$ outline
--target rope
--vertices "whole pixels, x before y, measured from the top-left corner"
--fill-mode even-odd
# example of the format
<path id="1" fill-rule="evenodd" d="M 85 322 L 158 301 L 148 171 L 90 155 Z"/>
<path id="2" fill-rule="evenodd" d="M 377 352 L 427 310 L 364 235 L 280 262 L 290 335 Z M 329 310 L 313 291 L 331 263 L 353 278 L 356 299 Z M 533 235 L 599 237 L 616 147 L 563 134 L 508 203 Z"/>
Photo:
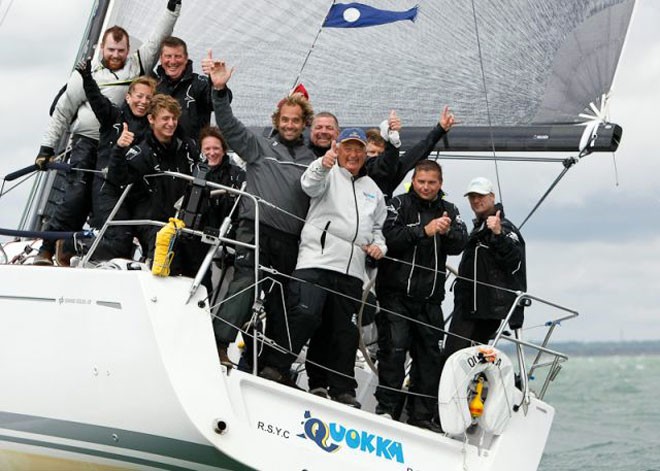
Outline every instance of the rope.
<path id="1" fill-rule="evenodd" d="M 498 160 L 494 143 L 494 137 L 492 127 L 492 121 L 490 109 L 490 105 L 488 95 L 488 90 L 482 51 L 477 17 L 475 4 L 474 0 L 471 0 L 472 9 L 477 46 L 482 82 L 484 91 L 485 105 L 491 143 L 492 152 L 493 156 L 500 202 L 504 202 L 501 186 L 499 171 Z"/>

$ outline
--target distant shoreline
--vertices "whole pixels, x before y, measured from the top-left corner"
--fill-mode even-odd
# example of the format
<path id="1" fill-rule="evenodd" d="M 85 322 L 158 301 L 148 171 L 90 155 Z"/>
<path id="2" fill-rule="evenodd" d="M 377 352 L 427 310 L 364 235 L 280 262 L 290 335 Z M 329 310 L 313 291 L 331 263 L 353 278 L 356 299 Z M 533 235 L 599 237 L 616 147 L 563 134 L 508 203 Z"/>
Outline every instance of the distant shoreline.
<path id="1" fill-rule="evenodd" d="M 575 341 L 565 342 L 551 342 L 550 348 L 570 356 L 600 356 L 623 355 L 627 356 L 640 355 L 660 355 L 660 340 L 655 340 L 651 341 L 628 341 L 580 342 Z M 538 345 L 538 340 L 532 342 Z"/>

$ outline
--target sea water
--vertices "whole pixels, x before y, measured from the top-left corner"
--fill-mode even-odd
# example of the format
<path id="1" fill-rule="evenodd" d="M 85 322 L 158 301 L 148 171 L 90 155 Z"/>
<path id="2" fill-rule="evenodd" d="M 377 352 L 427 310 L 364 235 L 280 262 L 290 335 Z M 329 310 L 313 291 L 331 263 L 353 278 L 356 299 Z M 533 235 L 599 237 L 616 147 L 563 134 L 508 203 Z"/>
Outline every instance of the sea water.
<path id="1" fill-rule="evenodd" d="M 546 400 L 556 408 L 556 416 L 546 449 L 539 468 L 540 471 L 567 471 L 571 470 L 588 471 L 660 471 L 660 355 L 618 356 L 571 357 L 547 393 Z"/>

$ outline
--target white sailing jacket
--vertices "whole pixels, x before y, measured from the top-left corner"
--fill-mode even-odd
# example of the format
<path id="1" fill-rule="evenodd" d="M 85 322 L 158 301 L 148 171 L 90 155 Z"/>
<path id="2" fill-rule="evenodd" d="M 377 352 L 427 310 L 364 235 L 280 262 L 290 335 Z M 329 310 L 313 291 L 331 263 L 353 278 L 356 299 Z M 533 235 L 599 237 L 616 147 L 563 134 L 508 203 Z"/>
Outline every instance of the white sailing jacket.
<path id="1" fill-rule="evenodd" d="M 296 269 L 319 268 L 343 273 L 364 280 L 366 276 L 365 262 L 367 257 L 362 247 L 369 244 L 376 244 L 385 255 L 387 249 L 382 229 L 386 216 L 386 208 L 383 194 L 374 181 L 366 175 L 363 168 L 360 176 L 354 177 L 345 169 L 336 165 L 329 169 L 323 167 L 320 158 L 312 162 L 301 178 L 302 189 L 311 199 L 306 221 L 303 227 Z"/>
<path id="2" fill-rule="evenodd" d="M 167 8 L 157 22 L 151 35 L 135 52 L 129 55 L 123 68 L 112 72 L 101 63 L 100 51 L 92 61 L 92 73 L 103 94 L 118 106 L 124 101 L 130 82 L 141 75 L 149 74 L 158 60 L 161 41 L 172 34 L 180 10 L 179 6 L 174 13 Z M 82 78 L 78 72 L 74 71 L 71 75 L 67 83 L 66 91 L 60 96 L 42 141 L 42 145 L 54 149 L 65 132 L 70 128 L 71 133 L 81 135 L 98 140 L 100 125 L 85 96 Z"/>

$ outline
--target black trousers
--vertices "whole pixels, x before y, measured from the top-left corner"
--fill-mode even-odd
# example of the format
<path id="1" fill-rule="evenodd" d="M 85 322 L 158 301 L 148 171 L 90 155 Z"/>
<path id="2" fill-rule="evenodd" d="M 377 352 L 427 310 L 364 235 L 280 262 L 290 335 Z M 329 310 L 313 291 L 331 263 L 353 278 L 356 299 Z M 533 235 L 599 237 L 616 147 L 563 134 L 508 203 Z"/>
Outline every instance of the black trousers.
<path id="1" fill-rule="evenodd" d="M 334 371 L 323 370 L 325 379 L 332 397 L 345 393 L 354 394 L 357 384 L 354 378 L 355 358 L 359 340 L 359 331 L 354 319 L 362 291 L 362 280 L 348 275 L 329 270 L 312 268 L 297 270 L 292 275 L 302 281 L 294 280 L 290 282 L 287 302 L 289 326 L 291 335 L 291 353 L 270 352 L 264 359 L 265 364 L 286 372 L 304 345 L 312 336 L 316 337 L 316 346 L 324 351 L 322 357 L 326 360 L 324 366 Z M 337 294 L 322 288 L 331 290 L 342 294 Z"/>
<path id="2" fill-rule="evenodd" d="M 213 321 L 216 342 L 219 346 L 227 345 L 235 340 L 239 329 L 250 319 L 254 300 L 254 287 L 246 289 L 255 283 L 254 272 L 254 251 L 237 245 L 235 254 L 234 269 L 234 277 L 228 288 L 226 298 L 230 298 L 245 289 L 245 291 L 222 304 L 216 318 Z M 286 275 L 290 275 L 295 268 L 298 250 L 298 237 L 261 224 L 260 229 L 260 265 L 270 267 Z M 264 305 L 267 318 L 266 336 L 283 345 L 289 345 L 284 341 L 288 338 L 284 316 L 284 306 L 282 301 L 286 294 L 289 278 L 262 273 L 259 278 L 272 277 L 278 283 L 265 282 L 261 285 L 267 290 Z M 241 220 L 236 231 L 236 240 L 251 244 L 255 243 L 253 221 Z M 251 358 L 250 354 L 245 358 Z"/>
<path id="3" fill-rule="evenodd" d="M 407 398 L 408 417 L 420 420 L 430 419 L 436 414 L 438 385 L 440 377 L 441 351 L 441 343 L 444 333 L 439 330 L 444 328 L 443 313 L 439 304 L 419 301 L 404 295 L 386 295 L 379 298 L 382 310 L 376 317 L 379 339 L 378 364 L 379 386 L 384 386 L 398 390 L 402 388 L 405 375 L 406 352 L 410 352 L 412 360 L 409 391 L 431 397 L 426 397 L 410 394 Z M 399 406 L 405 399 L 403 393 L 389 389 L 379 387 L 375 393 L 380 408 L 392 414 L 396 412 Z M 392 311 L 428 325 L 423 325 L 386 311 Z"/>
<path id="4" fill-rule="evenodd" d="M 93 174 L 88 172 L 80 172 L 73 170 L 67 174 L 63 199 L 57 206 L 50 221 L 47 225 L 46 230 L 55 231 L 76 231 L 81 230 L 92 208 L 91 199 Z M 98 141 L 84 136 L 76 135 L 72 139 L 72 148 L 69 162 L 72 167 L 88 170 L 94 170 L 96 165 Z M 54 254 L 55 240 L 45 240 L 41 250 L 47 250 Z"/>

